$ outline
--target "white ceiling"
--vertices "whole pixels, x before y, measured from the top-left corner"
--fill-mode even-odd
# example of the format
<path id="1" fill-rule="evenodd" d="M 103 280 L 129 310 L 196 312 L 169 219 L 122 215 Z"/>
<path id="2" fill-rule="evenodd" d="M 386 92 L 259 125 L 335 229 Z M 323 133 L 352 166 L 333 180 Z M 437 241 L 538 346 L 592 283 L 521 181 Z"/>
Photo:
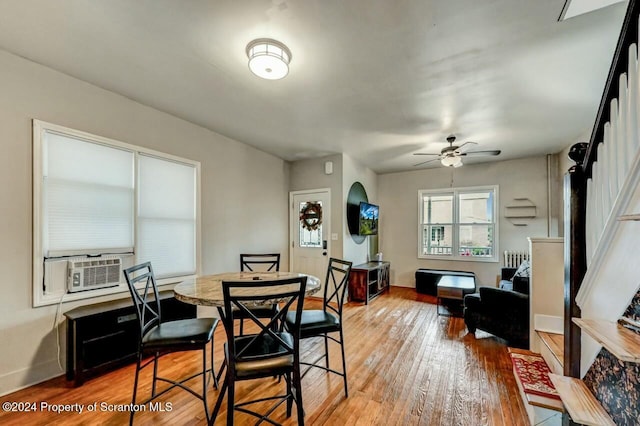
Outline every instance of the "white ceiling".
<path id="1" fill-rule="evenodd" d="M 469 162 L 523 157 L 557 152 L 591 131 L 627 3 L 620 3 L 558 23 L 564 0 L 195 0 L 1 0 L 0 5 L 0 48 L 203 126 L 290 161 L 344 152 L 379 173 L 411 169 L 425 157 L 413 157 L 414 152 L 439 152 L 448 134 L 455 133 L 461 143 L 469 139 L 480 144 L 474 149 L 501 149 L 500 157 L 464 159 Z M 284 42 L 293 53 L 289 76 L 279 81 L 260 80 L 248 71 L 245 48 L 249 41 L 266 36 Z"/>

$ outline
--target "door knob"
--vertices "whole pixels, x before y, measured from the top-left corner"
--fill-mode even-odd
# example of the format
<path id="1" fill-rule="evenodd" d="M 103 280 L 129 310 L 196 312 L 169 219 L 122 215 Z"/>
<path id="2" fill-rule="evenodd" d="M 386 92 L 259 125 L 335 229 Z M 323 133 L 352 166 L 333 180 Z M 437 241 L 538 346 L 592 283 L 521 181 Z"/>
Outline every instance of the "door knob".
<path id="1" fill-rule="evenodd" d="M 327 256 L 327 252 L 325 251 L 323 251 L 322 255 L 325 256 Z"/>

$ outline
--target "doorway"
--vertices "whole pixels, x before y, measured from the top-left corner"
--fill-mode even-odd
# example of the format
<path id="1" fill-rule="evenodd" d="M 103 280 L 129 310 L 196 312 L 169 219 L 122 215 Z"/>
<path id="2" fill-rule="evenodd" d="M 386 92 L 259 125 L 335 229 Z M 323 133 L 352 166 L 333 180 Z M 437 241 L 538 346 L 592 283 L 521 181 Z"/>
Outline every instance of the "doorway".
<path id="1" fill-rule="evenodd" d="M 330 254 L 330 246 L 328 237 L 331 233 L 330 225 L 331 221 L 330 188 L 312 190 L 294 191 L 290 193 L 290 245 L 291 249 L 290 262 L 290 271 L 308 274 L 319 278 L 323 287 Z M 315 293 L 316 297 L 323 297 L 324 291 L 322 287 L 319 292 Z"/>

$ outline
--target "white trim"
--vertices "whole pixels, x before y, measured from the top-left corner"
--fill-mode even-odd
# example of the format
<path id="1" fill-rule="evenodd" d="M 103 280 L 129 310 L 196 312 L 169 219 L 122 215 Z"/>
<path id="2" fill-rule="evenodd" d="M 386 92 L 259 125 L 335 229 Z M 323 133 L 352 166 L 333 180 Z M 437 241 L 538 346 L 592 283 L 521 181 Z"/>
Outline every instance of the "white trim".
<path id="1" fill-rule="evenodd" d="M 583 308 L 585 303 L 592 297 L 591 295 L 598 284 L 597 276 L 603 264 L 607 257 L 619 227 L 625 223 L 615 220 L 620 216 L 625 214 L 636 213 L 627 211 L 634 199 L 640 196 L 636 194 L 640 180 L 640 150 L 636 156 L 630 168 L 626 179 L 615 200 L 600 239 L 596 247 L 576 298 L 577 305 Z"/>
<path id="2" fill-rule="evenodd" d="M 196 223 L 195 238 L 196 250 L 195 257 L 196 269 L 195 274 L 158 279 L 157 284 L 161 286 L 172 284 L 194 277 L 200 274 L 202 266 L 201 253 L 202 240 L 201 235 L 201 166 L 200 162 L 92 134 L 39 120 L 33 118 L 33 180 L 32 187 L 33 191 L 32 230 L 33 239 L 32 268 L 33 275 L 32 290 L 32 296 L 33 307 L 39 307 L 59 303 L 61 297 L 65 293 L 59 292 L 45 294 L 43 289 L 44 271 L 44 260 L 42 244 L 42 211 L 43 149 L 43 142 L 42 137 L 45 131 L 73 137 L 87 142 L 100 144 L 113 148 L 117 148 L 133 152 L 135 165 L 134 170 L 136 183 L 138 171 L 138 158 L 140 154 L 156 158 L 194 167 L 196 175 Z M 67 293 L 64 297 L 64 303 L 120 293 L 129 291 L 126 283 L 121 282 L 118 286 L 85 292 Z M 137 202 L 134 202 L 134 214 L 137 218 Z M 137 233 L 134 233 L 134 247 L 137 242 Z M 136 184 L 134 196 L 137 201 L 137 184 Z M 119 255 L 124 257 L 133 255 L 133 253 L 123 254 Z"/>
<path id="3" fill-rule="evenodd" d="M 422 189 L 418 190 L 418 227 L 417 231 L 418 237 L 418 252 L 417 257 L 420 259 L 426 259 L 448 261 L 457 261 L 486 262 L 495 263 L 499 262 L 499 202 L 499 185 L 481 185 L 483 186 L 430 189 Z M 452 227 L 452 250 L 458 246 L 459 228 L 460 223 L 456 222 L 459 211 L 459 204 L 457 197 L 459 193 L 483 192 L 484 191 L 493 191 L 494 198 L 493 203 L 493 223 L 494 230 L 493 241 L 493 257 L 480 257 L 453 255 L 428 255 L 422 254 L 423 249 L 422 240 L 422 232 L 424 224 L 422 221 L 423 198 L 425 194 L 453 194 L 453 223 L 449 224 L 438 224 Z"/>
<path id="4" fill-rule="evenodd" d="M 329 208 L 324 210 L 329 212 L 329 219 L 328 223 L 322 223 L 326 226 L 327 236 L 327 262 L 331 257 L 331 189 L 327 187 L 323 188 L 292 191 L 289 192 L 289 201 L 288 205 L 289 217 L 289 255 L 289 271 L 292 271 L 293 267 L 293 253 L 294 235 L 296 235 L 296 230 L 295 226 L 297 226 L 298 222 L 293 220 L 293 212 L 294 208 L 293 204 L 295 196 L 300 195 L 316 193 L 326 193 L 329 201 Z"/>
<path id="5" fill-rule="evenodd" d="M 527 240 L 532 243 L 564 243 L 564 238 L 562 237 L 527 237 Z"/>
<path id="6" fill-rule="evenodd" d="M 59 367 L 57 357 L 47 361 L 9 372 L 0 376 L 0 396 L 4 396 L 17 391 L 56 377 L 58 377 L 64 374 Z"/>
<path id="7" fill-rule="evenodd" d="M 564 321 L 563 317 L 539 314 L 534 314 L 534 327 L 535 331 L 547 332 L 551 333 L 560 334 L 564 334 Z"/>

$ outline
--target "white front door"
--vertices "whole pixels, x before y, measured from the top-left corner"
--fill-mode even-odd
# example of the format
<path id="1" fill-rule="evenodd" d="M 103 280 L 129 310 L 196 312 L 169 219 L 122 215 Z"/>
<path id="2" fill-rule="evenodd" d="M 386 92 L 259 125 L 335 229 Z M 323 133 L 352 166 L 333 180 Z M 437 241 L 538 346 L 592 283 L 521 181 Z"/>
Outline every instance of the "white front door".
<path id="1" fill-rule="evenodd" d="M 290 228 L 291 242 L 290 271 L 308 274 L 318 277 L 323 285 L 330 256 L 329 248 L 330 222 L 330 189 L 320 189 L 319 190 L 295 191 L 290 193 Z M 314 295 L 318 297 L 323 297 L 323 288 Z"/>

